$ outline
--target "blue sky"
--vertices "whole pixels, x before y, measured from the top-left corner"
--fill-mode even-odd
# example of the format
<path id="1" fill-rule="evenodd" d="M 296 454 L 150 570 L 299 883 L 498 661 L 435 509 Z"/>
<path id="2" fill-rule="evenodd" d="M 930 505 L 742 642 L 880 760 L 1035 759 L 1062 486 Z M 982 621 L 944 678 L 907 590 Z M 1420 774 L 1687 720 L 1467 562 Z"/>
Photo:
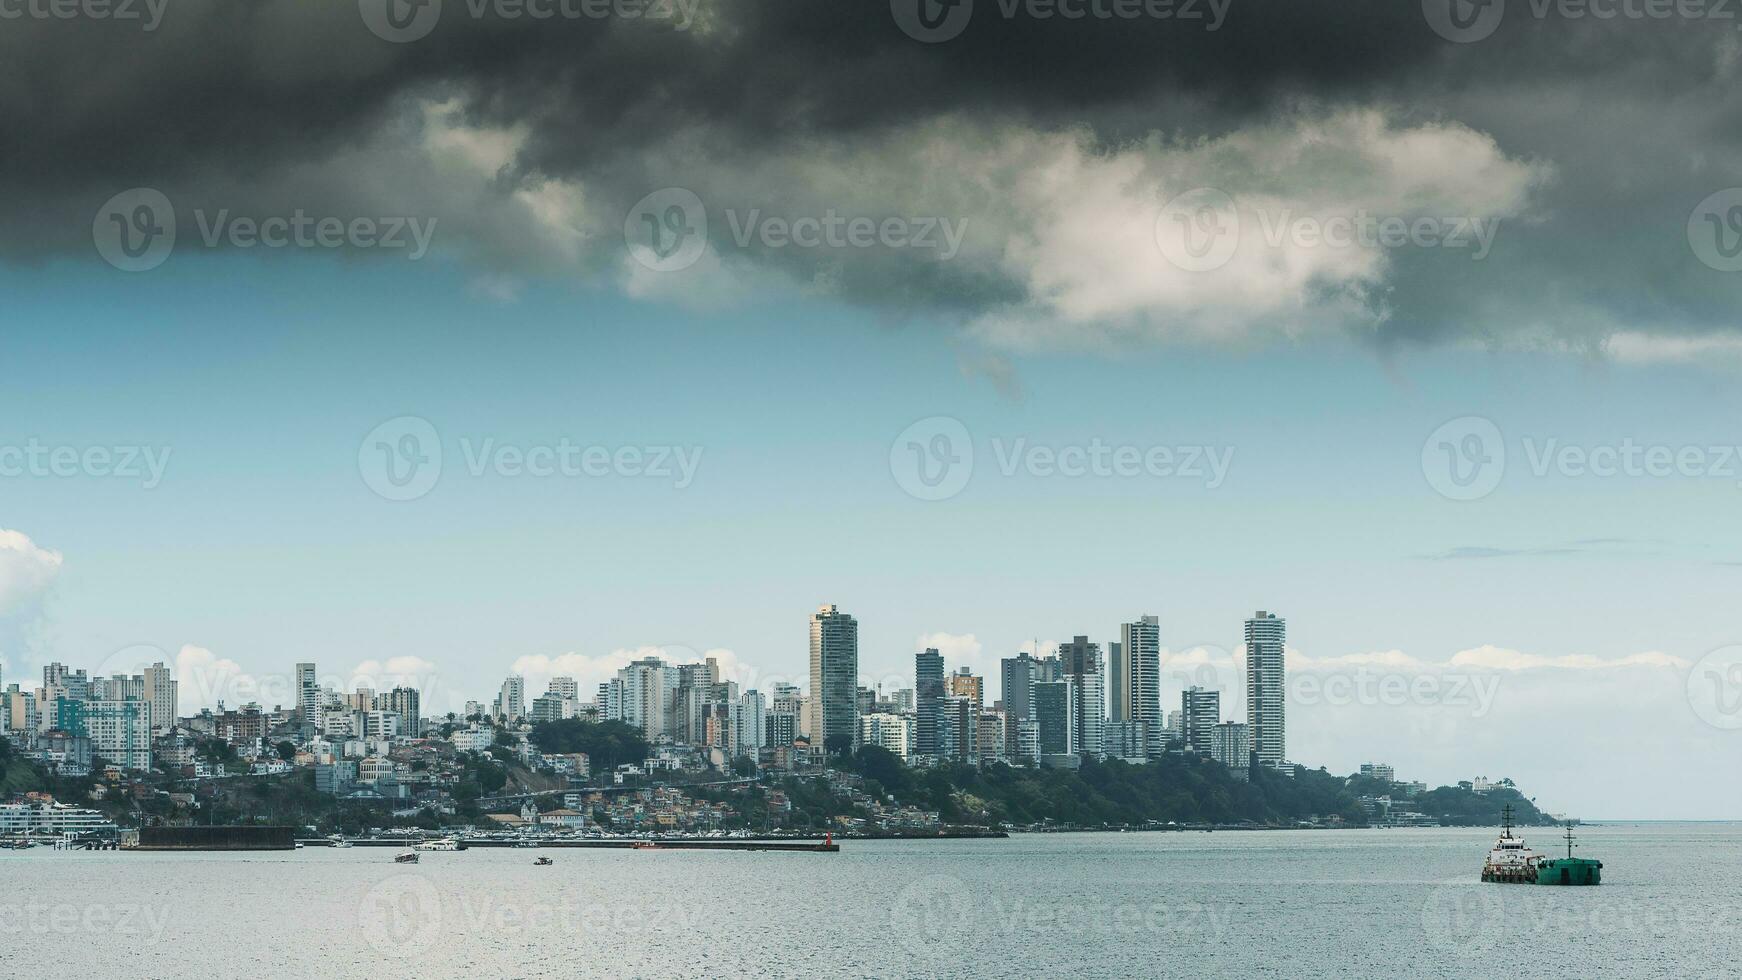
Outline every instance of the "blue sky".
<path id="1" fill-rule="evenodd" d="M 63 556 L 57 577 L 15 619 L 4 655 L 8 683 L 49 658 L 90 665 L 131 644 L 203 648 L 261 674 L 310 658 L 339 671 L 365 661 L 414 656 L 434 666 L 451 699 L 486 699 L 518 658 L 666 646 L 727 651 L 762 675 L 803 673 L 808 612 L 831 601 L 860 617 L 862 672 L 876 678 L 906 673 L 921 636 L 940 633 L 979 670 L 1033 638 L 1116 638 L 1119 621 L 1156 613 L 1169 650 L 1235 650 L 1241 619 L 1261 607 L 1290 619 L 1290 647 L 1317 661 L 1392 650 L 1434 665 L 1486 645 L 1532 657 L 1613 660 L 1653 651 L 1689 663 L 1740 638 L 1733 611 L 1742 565 L 1732 534 L 1739 478 L 1534 476 L 1524 443 L 1735 445 L 1739 395 L 1730 375 L 1697 367 L 1631 366 L 1573 357 L 1442 349 L 1381 354 L 1355 343 L 1325 341 L 1258 353 L 1171 347 L 1108 354 L 986 352 L 946 321 L 886 319 L 786 292 L 706 312 L 537 283 L 509 303 L 483 296 L 451 265 L 194 256 L 142 277 L 71 262 L 0 272 L 10 302 L 9 383 L 0 393 L 9 443 L 168 447 L 161 486 L 115 477 L 6 477 L 0 524 Z M 1545 803 L 1622 816 L 1736 816 L 1734 795 L 1613 804 L 1554 764 L 1445 751 L 1444 737 L 1480 746 L 1483 730 L 1602 739 L 1631 706 L 1598 702 L 1563 718 L 1541 692 L 1572 684 L 1593 692 L 1668 691 L 1649 717 L 1706 738 L 1679 689 L 1687 667 L 1670 665 L 1628 682 L 1626 669 L 1509 670 L 1493 712 L 1397 736 L 1445 707 L 1352 707 L 1334 720 L 1299 708 L 1291 755 L 1341 772 L 1376 756 L 1433 783 L 1483 773 L 1535 779 Z M 565 437 L 580 445 L 700 447 L 691 485 L 652 477 L 469 476 L 462 444 L 552 445 Z M 1226 478 L 1003 476 L 997 452 L 1020 439 L 1039 445 L 1207 446 L 1234 453 Z M 1422 445 L 1441 423 L 1470 415 L 1493 420 L 1508 445 L 1506 476 L 1481 500 L 1448 501 L 1423 476 Z M 377 424 L 403 415 L 428 419 L 444 446 L 442 478 L 425 497 L 382 500 L 359 474 L 358 447 Z M 974 440 L 974 472 L 962 492 L 941 502 L 914 499 L 890 472 L 891 443 L 911 422 L 939 415 L 960 420 Z M 1006 357 L 1016 385 L 1001 387 L 963 366 Z M 1635 744 L 1630 786 L 1645 786 L 1659 749 Z M 1734 743 L 1716 742 L 1718 756 L 1674 763 L 1695 770 L 1733 756 Z"/>

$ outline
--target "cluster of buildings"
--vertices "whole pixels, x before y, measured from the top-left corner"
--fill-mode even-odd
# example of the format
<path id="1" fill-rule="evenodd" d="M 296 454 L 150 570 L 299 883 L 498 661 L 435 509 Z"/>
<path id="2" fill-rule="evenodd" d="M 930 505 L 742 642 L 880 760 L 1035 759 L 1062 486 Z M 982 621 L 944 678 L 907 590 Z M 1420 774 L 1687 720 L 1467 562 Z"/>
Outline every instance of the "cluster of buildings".
<path id="1" fill-rule="evenodd" d="M 812 624 L 812 691 L 823 690 L 823 697 L 807 700 L 805 736 L 822 730 L 826 739 L 853 735 L 853 745 L 875 744 L 921 766 L 945 760 L 1076 767 L 1084 756 L 1142 762 L 1168 751 L 1187 751 L 1213 758 L 1244 779 L 1252 764 L 1286 769 L 1284 620 L 1262 610 L 1246 622 L 1246 721 L 1222 720 L 1220 692 L 1193 685 L 1180 692 L 1179 709 L 1164 711 L 1161 688 L 1161 652 L 1158 617 L 1144 616 L 1120 626 L 1120 640 L 1108 642 L 1105 658 L 1100 644 L 1079 634 L 1043 658 L 1026 651 L 1000 661 L 1001 699 L 987 705 L 984 680 L 964 667 L 950 673 L 939 650 L 929 648 L 915 656 L 915 689 L 894 692 L 890 699 L 860 687 L 852 699 L 841 694 L 839 679 L 856 673 L 855 629 L 829 627 L 828 622 L 843 615 L 831 606 L 820 610 Z"/>
<path id="2" fill-rule="evenodd" d="M 0 691 L 0 727 L 17 751 L 67 775 L 87 775 L 95 757 L 125 769 L 149 769 L 152 763 L 154 738 L 166 734 L 176 723 L 178 684 L 171 669 L 159 662 L 143 669 L 140 674 L 94 678 L 55 662 L 43 668 L 41 686 L 29 690 L 14 682 Z"/>
<path id="3" fill-rule="evenodd" d="M 834 605 L 823 605 L 809 619 L 809 686 L 773 682 L 765 692 L 723 678 L 716 660 L 676 664 L 651 656 L 626 665 L 583 700 L 574 677 L 552 677 L 545 693 L 529 700 L 523 676 L 508 676 L 491 702 L 467 701 L 464 712 L 426 720 L 416 687 L 340 691 L 319 681 L 315 663 L 295 664 L 290 705 L 223 707 L 179 717 L 174 672 L 160 662 L 135 675 L 92 677 L 56 662 L 43 669 L 41 686 L 25 691 L 16 682 L 0 693 L 0 727 L 15 749 L 64 774 L 85 774 L 99 758 L 111 773 L 159 768 L 191 777 L 282 773 L 311 766 L 319 791 L 342 797 L 440 801 L 464 773 L 464 753 L 507 751 L 528 768 L 567 777 L 574 786 L 603 775 L 616 781 L 671 770 L 726 770 L 743 764 L 791 770 L 821 764 L 828 756 L 876 744 L 914 766 L 961 762 L 1076 767 L 1085 756 L 1142 762 L 1167 752 L 1192 752 L 1217 760 L 1243 779 L 1252 765 L 1285 768 L 1284 619 L 1263 611 L 1246 621 L 1245 721 L 1222 719 L 1221 692 L 1194 686 L 1179 692 L 1178 708 L 1164 710 L 1158 618 L 1146 615 L 1121 625 L 1118 639 L 1103 645 L 1080 634 L 1043 657 L 1026 651 L 1000 661 L 1001 698 L 989 701 L 987 679 L 962 666 L 952 671 L 936 648 L 916 654 L 913 687 L 890 691 L 860 685 L 857 620 Z M 536 723 L 566 720 L 617 721 L 638 728 L 652 747 L 648 757 L 595 775 L 585 754 L 544 754 L 527 737 Z"/>

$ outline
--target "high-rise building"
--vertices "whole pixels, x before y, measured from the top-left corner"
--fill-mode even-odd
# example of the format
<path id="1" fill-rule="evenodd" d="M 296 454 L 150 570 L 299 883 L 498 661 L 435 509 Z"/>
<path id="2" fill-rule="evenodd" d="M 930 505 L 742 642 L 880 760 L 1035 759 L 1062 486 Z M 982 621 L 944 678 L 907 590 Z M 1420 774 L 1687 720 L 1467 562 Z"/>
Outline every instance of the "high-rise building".
<path id="1" fill-rule="evenodd" d="M 1286 760 L 1285 697 L 1285 670 L 1284 651 L 1286 635 L 1286 621 L 1265 611 L 1258 611 L 1245 625 L 1247 720 L 1252 753 L 1259 765 L 1279 768 Z"/>
<path id="2" fill-rule="evenodd" d="M 126 769 L 147 770 L 151 768 L 150 704 L 142 699 L 104 700 L 88 702 L 85 707 L 84 720 L 94 754 L 106 762 Z"/>
<path id="3" fill-rule="evenodd" d="M 525 719 L 526 713 L 525 682 L 523 675 L 509 675 L 503 682 L 494 706 L 494 715 L 510 724 Z"/>
<path id="4" fill-rule="evenodd" d="M 1080 635 L 1058 646 L 1058 659 L 1064 674 L 1074 679 L 1076 730 L 1075 738 L 1078 752 L 1097 756 L 1104 755 L 1104 724 L 1106 712 L 1105 679 L 1099 644 L 1090 642 L 1086 636 Z"/>
<path id="5" fill-rule="evenodd" d="M 1033 709 L 1032 686 L 1038 679 L 1038 662 L 1029 652 L 1020 652 L 1016 657 L 1001 659 L 1001 695 L 1007 715 L 1011 720 L 1026 720 L 1031 718 Z"/>
<path id="6" fill-rule="evenodd" d="M 1210 757 L 1227 767 L 1239 778 L 1245 778 L 1248 772 L 1250 757 L 1250 747 L 1247 724 L 1234 722 L 1222 722 L 1212 728 L 1210 742 Z"/>
<path id="7" fill-rule="evenodd" d="M 1077 740 L 1079 728 L 1076 713 L 1078 701 L 1074 674 L 1060 680 L 1036 683 L 1033 688 L 1034 706 L 1038 754 L 1042 758 L 1076 756 L 1082 751 Z"/>
<path id="8" fill-rule="evenodd" d="M 1207 754 L 1210 750 L 1211 731 L 1220 721 L 1220 692 L 1207 690 L 1198 686 L 1192 686 L 1183 691 L 1181 703 L 1182 735 L 1188 750 Z"/>
<path id="9" fill-rule="evenodd" d="M 857 720 L 857 701 L 858 657 L 856 620 L 831 604 L 821 606 L 810 620 L 810 694 L 813 723 L 809 728 L 813 750 L 852 752 L 860 735 Z"/>
<path id="10" fill-rule="evenodd" d="M 866 745 L 877 745 L 906 761 L 912 752 L 914 732 L 911 720 L 898 714 L 878 712 L 863 716 L 859 720 L 861 731 L 861 742 Z"/>
<path id="11" fill-rule="evenodd" d="M 971 698 L 951 695 L 945 697 L 941 705 L 943 722 L 939 727 L 942 736 L 941 755 L 960 762 L 977 762 L 978 749 L 977 726 L 979 712 Z"/>
<path id="12" fill-rule="evenodd" d="M 1004 761 L 1007 756 L 1007 748 L 1006 715 L 1001 711 L 981 711 L 978 716 L 976 726 L 976 753 L 981 766 Z"/>
<path id="13" fill-rule="evenodd" d="M 1153 755 L 1161 752 L 1163 721 L 1159 690 L 1160 674 L 1158 617 L 1148 615 L 1121 625 L 1120 664 L 1113 669 L 1114 702 L 1124 701 L 1114 713 L 1115 717 L 1132 723 L 1134 736 L 1144 744 L 1147 753 Z"/>
<path id="14" fill-rule="evenodd" d="M 765 745 L 770 748 L 790 748 L 798 734 L 798 716 L 797 712 L 771 711 L 766 715 L 765 732 Z"/>
<path id="15" fill-rule="evenodd" d="M 322 712 L 321 695 L 314 663 L 296 663 L 294 671 L 294 688 L 299 719 L 302 723 L 310 725 L 318 724 Z"/>
<path id="16" fill-rule="evenodd" d="M 915 656 L 915 721 L 915 755 L 926 758 L 935 758 L 943 754 L 944 748 L 940 727 L 943 700 L 945 696 L 944 659 L 936 648 L 928 648 Z"/>
<path id="17" fill-rule="evenodd" d="M 1128 666 L 1125 659 L 1125 652 L 1127 645 L 1123 640 L 1108 643 L 1108 692 L 1109 700 L 1108 723 L 1129 721 Z"/>
<path id="18" fill-rule="evenodd" d="M 152 731 L 159 733 L 168 732 L 175 725 L 178 708 L 178 682 L 173 676 L 173 672 L 160 661 L 142 669 L 143 699 L 149 704 L 151 713 L 150 724 Z"/>
<path id="19" fill-rule="evenodd" d="M 608 703 L 600 707 L 606 718 L 621 721 L 639 728 L 650 742 L 668 734 L 670 730 L 668 719 L 679 685 L 679 671 L 656 657 L 647 657 L 633 662 L 618 671 L 617 677 L 609 689 Z"/>
<path id="20" fill-rule="evenodd" d="M 563 676 L 551 677 L 548 686 L 548 693 L 569 700 L 578 700 L 578 686 L 576 681 L 573 677 Z"/>
<path id="21" fill-rule="evenodd" d="M 950 696 L 967 697 L 973 702 L 976 712 L 984 708 L 983 678 L 972 674 L 967 666 L 962 666 L 957 672 L 947 675 L 946 694 Z"/>
<path id="22" fill-rule="evenodd" d="M 735 727 L 739 741 L 738 752 L 756 759 L 765 742 L 766 734 L 766 700 L 762 694 L 753 688 L 743 692 L 738 702 L 739 718 Z"/>
<path id="23" fill-rule="evenodd" d="M 398 687 L 384 695 L 380 701 L 381 708 L 400 715 L 400 733 L 415 737 L 421 737 L 422 733 L 420 694 L 416 688 L 406 687 Z"/>

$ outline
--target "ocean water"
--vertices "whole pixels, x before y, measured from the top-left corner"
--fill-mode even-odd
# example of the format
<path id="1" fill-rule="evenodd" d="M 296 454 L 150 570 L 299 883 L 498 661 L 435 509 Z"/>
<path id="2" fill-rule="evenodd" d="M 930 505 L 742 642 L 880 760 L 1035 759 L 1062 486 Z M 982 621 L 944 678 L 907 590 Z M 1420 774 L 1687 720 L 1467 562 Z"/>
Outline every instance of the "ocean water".
<path id="1" fill-rule="evenodd" d="M 1604 860 L 1604 883 L 1596 889 L 1485 885 L 1476 881 L 1491 829 L 1021 835 L 1005 840 L 845 842 L 841 854 L 497 849 L 422 853 L 418 866 L 397 866 L 388 848 L 313 849 L 265 854 L 171 854 L 0 852 L 0 963 L 34 977 L 302 976 L 343 977 L 771 976 L 1610 977 L 1733 977 L 1742 971 L 1742 826 L 1729 824 L 1620 824 L 1582 827 L 1579 855 Z M 1555 830 L 1525 832 L 1535 850 L 1553 850 Z M 555 857 L 554 867 L 533 866 L 539 853 Z"/>

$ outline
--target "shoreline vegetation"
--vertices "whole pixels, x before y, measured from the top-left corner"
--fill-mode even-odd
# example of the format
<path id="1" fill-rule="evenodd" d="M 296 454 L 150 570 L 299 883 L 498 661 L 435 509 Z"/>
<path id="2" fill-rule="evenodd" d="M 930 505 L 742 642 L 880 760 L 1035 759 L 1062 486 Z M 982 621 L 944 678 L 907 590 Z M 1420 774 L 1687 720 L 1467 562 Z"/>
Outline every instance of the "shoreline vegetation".
<path id="1" fill-rule="evenodd" d="M 120 826 L 266 823 L 319 828 L 321 834 L 440 830 L 487 823 L 486 814 L 514 809 L 496 801 L 516 793 L 536 799 L 539 809 L 560 807 L 560 792 L 615 794 L 670 787 L 731 814 L 709 830 L 913 839 L 1041 832 L 1238 830 L 1377 826 L 1374 800 L 1389 796 L 1393 812 L 1404 809 L 1442 826 L 1498 826 L 1502 806 L 1512 805 L 1519 826 L 1546 825 L 1555 822 L 1515 789 L 1501 785 L 1478 794 L 1463 785 L 1409 793 L 1406 785 L 1297 767 L 1292 773 L 1253 768 L 1247 780 L 1199 754 L 1171 752 L 1141 764 L 1085 757 L 1078 769 L 956 763 L 914 767 L 875 745 L 832 759 L 828 770 L 759 770 L 742 758 L 733 768 L 740 777 L 723 786 L 715 774 L 676 772 L 581 785 L 524 767 L 506 750 L 454 753 L 460 779 L 450 790 L 447 814 L 426 807 L 413 815 L 315 791 L 312 771 L 196 780 L 161 771 L 143 775 L 131 792 L 117 793 L 99 777 L 56 778 L 0 741 L 0 796 L 47 792 L 64 802 L 103 810 Z M 602 762 L 632 760 L 647 752 L 639 733 L 617 723 L 564 722 L 534 727 L 529 741 L 544 750 L 593 751 Z M 926 826 L 880 826 L 876 816 L 897 810 L 927 814 Z M 636 828 L 614 826 L 602 808 L 588 814 L 588 824 L 613 833 L 635 833 Z M 171 795 L 197 800 L 196 808 L 172 801 Z"/>

